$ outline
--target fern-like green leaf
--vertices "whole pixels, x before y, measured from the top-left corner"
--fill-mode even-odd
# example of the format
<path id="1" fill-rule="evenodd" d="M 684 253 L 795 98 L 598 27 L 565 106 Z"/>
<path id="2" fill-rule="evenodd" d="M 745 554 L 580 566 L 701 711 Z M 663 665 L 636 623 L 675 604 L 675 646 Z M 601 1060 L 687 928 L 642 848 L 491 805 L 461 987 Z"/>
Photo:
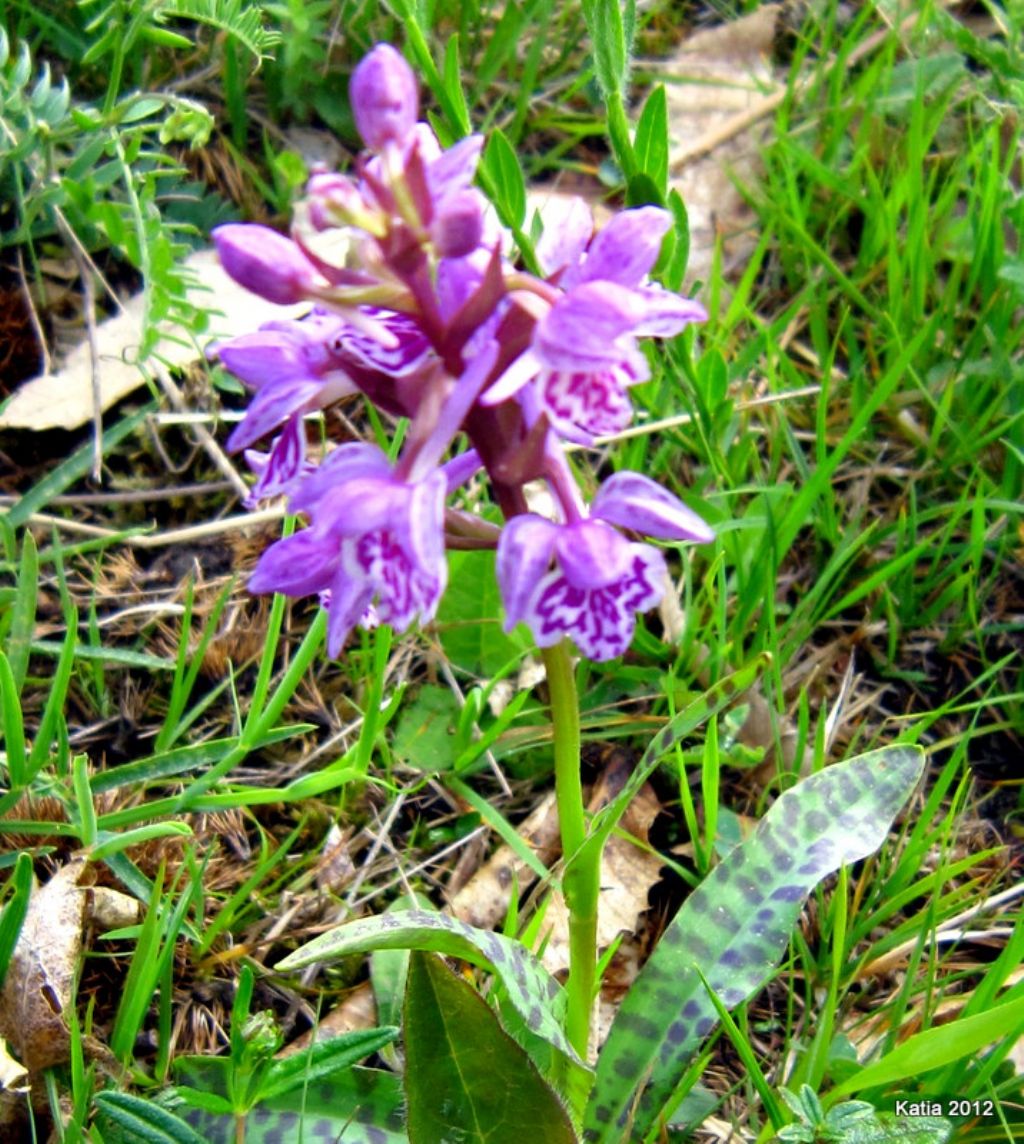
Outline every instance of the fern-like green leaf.
<path id="1" fill-rule="evenodd" d="M 192 20 L 217 28 L 233 37 L 258 59 L 267 55 L 269 50 L 281 40 L 280 33 L 268 30 L 263 25 L 263 12 L 260 6 L 250 5 L 244 0 L 174 0 L 164 10 L 165 15 Z"/>

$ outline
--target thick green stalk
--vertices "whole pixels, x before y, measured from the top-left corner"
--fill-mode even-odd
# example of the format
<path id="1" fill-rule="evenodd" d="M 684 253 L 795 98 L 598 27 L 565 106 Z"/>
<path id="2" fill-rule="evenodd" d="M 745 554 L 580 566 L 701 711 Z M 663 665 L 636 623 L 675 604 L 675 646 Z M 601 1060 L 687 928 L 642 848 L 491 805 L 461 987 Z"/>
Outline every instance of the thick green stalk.
<path id="1" fill-rule="evenodd" d="M 579 707 L 569 644 L 563 640 L 559 645 L 541 650 L 548 681 L 553 732 L 556 791 L 563 855 L 566 864 L 580 850 L 587 835 L 580 771 L 580 730 Z M 600 855 L 598 851 L 581 865 L 577 861 L 571 877 L 564 878 L 563 889 L 569 914 L 570 942 L 570 966 L 567 984 L 568 1006 L 565 1034 L 581 1059 L 587 1060 L 592 1004 L 595 992 L 598 891 Z"/>

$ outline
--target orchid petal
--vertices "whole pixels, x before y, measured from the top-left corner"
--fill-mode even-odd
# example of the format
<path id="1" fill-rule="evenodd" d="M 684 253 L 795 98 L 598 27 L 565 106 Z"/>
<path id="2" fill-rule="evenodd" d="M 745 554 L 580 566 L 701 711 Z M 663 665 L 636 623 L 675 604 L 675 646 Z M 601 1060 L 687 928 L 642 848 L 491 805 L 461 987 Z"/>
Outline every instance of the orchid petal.
<path id="1" fill-rule="evenodd" d="M 691 322 L 705 322 L 708 316 L 704 307 L 699 303 L 654 286 L 640 288 L 634 293 L 642 300 L 645 310 L 644 315 L 633 331 L 636 336 L 672 337 L 679 333 Z"/>
<path id="2" fill-rule="evenodd" d="M 518 356 L 480 397 L 480 404 L 484 406 L 496 405 L 512 397 L 524 386 L 534 379 L 542 368 L 542 364 L 537 355 L 528 349 Z"/>
<path id="3" fill-rule="evenodd" d="M 418 112 L 418 88 L 414 73 L 402 56 L 391 45 L 380 43 L 357 65 L 350 82 L 350 103 L 358 132 L 370 150 L 379 151 L 389 142 L 402 143 L 414 129 Z"/>
<path id="4" fill-rule="evenodd" d="M 269 453 L 265 455 L 257 455 L 254 450 L 246 450 L 245 457 L 251 468 L 258 472 L 258 479 L 246 499 L 247 508 L 261 500 L 292 492 L 293 486 L 303 474 L 305 467 L 305 453 L 306 439 L 301 416 L 294 416 L 287 421 L 281 434 L 272 443 Z"/>
<path id="5" fill-rule="evenodd" d="M 277 592 L 296 597 L 316 593 L 330 585 L 337 563 L 338 543 L 308 528 L 274 543 L 262 554 L 249 581 L 249 590 L 255 594 Z"/>
<path id="6" fill-rule="evenodd" d="M 553 369 L 582 370 L 622 360 L 623 346 L 616 344 L 617 339 L 632 332 L 645 315 L 645 305 L 634 291 L 606 281 L 584 283 L 561 298 L 538 324 L 534 349 L 543 362 Z"/>
<path id="7" fill-rule="evenodd" d="M 496 558 L 496 572 L 505 608 L 504 631 L 509 632 L 520 621 L 537 583 L 550 566 L 559 525 L 534 514 L 524 514 L 515 517 L 506 524 L 499 540 Z"/>
<path id="8" fill-rule="evenodd" d="M 576 588 L 591 589 L 605 587 L 621 579 L 629 567 L 632 545 L 618 532 L 600 521 L 584 520 L 559 530 L 555 544 L 558 563 L 570 584 Z"/>
<path id="9" fill-rule="evenodd" d="M 350 442 L 340 446 L 329 455 L 295 493 L 289 505 L 291 511 L 307 513 L 314 509 L 324 496 L 333 494 L 337 488 L 354 479 L 377 479 L 383 481 L 391 477 L 391 465 L 386 456 L 376 445 L 359 442 Z"/>
<path id="10" fill-rule="evenodd" d="M 273 303 L 285 305 L 303 301 L 310 289 L 321 282 L 316 269 L 292 240 L 267 227 L 256 224 L 226 224 L 215 228 L 211 233 L 222 265 L 227 274 L 244 288 Z"/>
<path id="11" fill-rule="evenodd" d="M 474 179 L 484 141 L 483 136 L 478 134 L 465 137 L 441 153 L 439 157 L 430 162 L 427 171 L 427 178 L 430 191 L 435 200 L 439 201 L 452 194 L 469 188 Z"/>
<path id="12" fill-rule="evenodd" d="M 306 378 L 283 382 L 260 390 L 252 400 L 243 419 L 228 438 L 227 447 L 230 452 L 235 452 L 247 447 L 268 434 L 292 415 L 314 407 L 321 390 L 320 380 Z"/>
<path id="13" fill-rule="evenodd" d="M 407 531 L 410 553 L 421 566 L 436 572 L 438 566 L 444 565 L 444 511 L 447 483 L 444 473 L 436 469 L 426 479 L 410 487 L 407 506 Z"/>
<path id="14" fill-rule="evenodd" d="M 341 364 L 350 363 L 397 377 L 406 376 L 420 369 L 431 355 L 430 344 L 415 320 L 408 315 L 365 306 L 360 312 L 379 329 L 388 344 L 352 325 L 346 325 L 338 334 L 334 341 L 334 351 Z"/>
<path id="15" fill-rule="evenodd" d="M 544 227 L 542 235 L 535 245 L 535 254 L 544 273 L 550 277 L 567 268 L 570 274 L 580 261 L 594 228 L 593 217 L 590 207 L 582 198 L 575 196 L 568 198 L 557 195 L 543 205 L 540 212 Z M 562 285 L 569 284 L 563 280 Z"/>
<path id="16" fill-rule="evenodd" d="M 234 338 L 216 347 L 221 365 L 251 388 L 257 389 L 283 381 L 309 377 L 309 372 L 302 354 L 292 338 L 282 333 L 270 331 L 261 331 Z"/>
<path id="17" fill-rule="evenodd" d="M 644 475 L 629 471 L 619 471 L 607 479 L 598 491 L 591 505 L 591 515 L 621 527 L 632 529 L 645 535 L 667 540 L 709 543 L 714 539 L 714 532 L 701 518 L 672 493 Z"/>
<path id="18" fill-rule="evenodd" d="M 601 280 L 613 282 L 625 287 L 637 287 L 653 267 L 659 255 L 663 237 L 672 224 L 671 213 L 659 207 L 648 206 L 621 211 L 615 215 L 593 240 L 578 274 L 578 281 L 585 282 Z"/>
<path id="19" fill-rule="evenodd" d="M 338 657 L 351 630 L 362 618 L 373 596 L 373 587 L 361 580 L 352 578 L 340 566 L 330 586 L 330 599 L 325 605 L 328 613 L 328 626 L 327 639 L 328 653 L 333 659 Z"/>

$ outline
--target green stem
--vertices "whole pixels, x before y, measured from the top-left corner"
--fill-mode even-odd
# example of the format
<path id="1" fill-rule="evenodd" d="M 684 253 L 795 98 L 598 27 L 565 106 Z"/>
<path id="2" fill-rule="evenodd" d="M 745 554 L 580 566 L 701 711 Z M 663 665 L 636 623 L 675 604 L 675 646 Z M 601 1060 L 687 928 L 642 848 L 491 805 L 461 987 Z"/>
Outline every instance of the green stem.
<path id="1" fill-rule="evenodd" d="M 597 952 L 597 915 L 600 850 L 594 847 L 581 854 L 587 831 L 580 772 L 580 733 L 579 706 L 569 645 L 564 639 L 559 645 L 541 650 L 548 681 L 553 732 L 556 791 L 563 855 L 567 868 L 563 889 L 569 914 L 570 944 L 570 965 L 567 985 L 568 1007 L 566 1023 L 566 1036 L 582 1060 L 587 1060 L 592 1004 L 594 999 Z"/>

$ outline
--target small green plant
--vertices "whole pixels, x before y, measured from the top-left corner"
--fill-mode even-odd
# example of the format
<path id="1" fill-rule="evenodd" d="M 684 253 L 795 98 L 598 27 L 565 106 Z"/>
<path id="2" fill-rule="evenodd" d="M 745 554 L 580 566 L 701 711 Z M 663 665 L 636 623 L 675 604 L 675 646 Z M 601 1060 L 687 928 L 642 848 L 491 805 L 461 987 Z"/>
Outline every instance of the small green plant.
<path id="1" fill-rule="evenodd" d="M 925 1117 L 909 1118 L 880 1113 L 867 1101 L 846 1101 L 836 1104 L 826 1113 L 811 1086 L 803 1085 L 798 1095 L 785 1088 L 780 1090 L 783 1099 L 799 1120 L 780 1129 L 775 1139 L 793 1144 L 944 1144 L 951 1138 L 953 1124 L 940 1117 Z"/>

